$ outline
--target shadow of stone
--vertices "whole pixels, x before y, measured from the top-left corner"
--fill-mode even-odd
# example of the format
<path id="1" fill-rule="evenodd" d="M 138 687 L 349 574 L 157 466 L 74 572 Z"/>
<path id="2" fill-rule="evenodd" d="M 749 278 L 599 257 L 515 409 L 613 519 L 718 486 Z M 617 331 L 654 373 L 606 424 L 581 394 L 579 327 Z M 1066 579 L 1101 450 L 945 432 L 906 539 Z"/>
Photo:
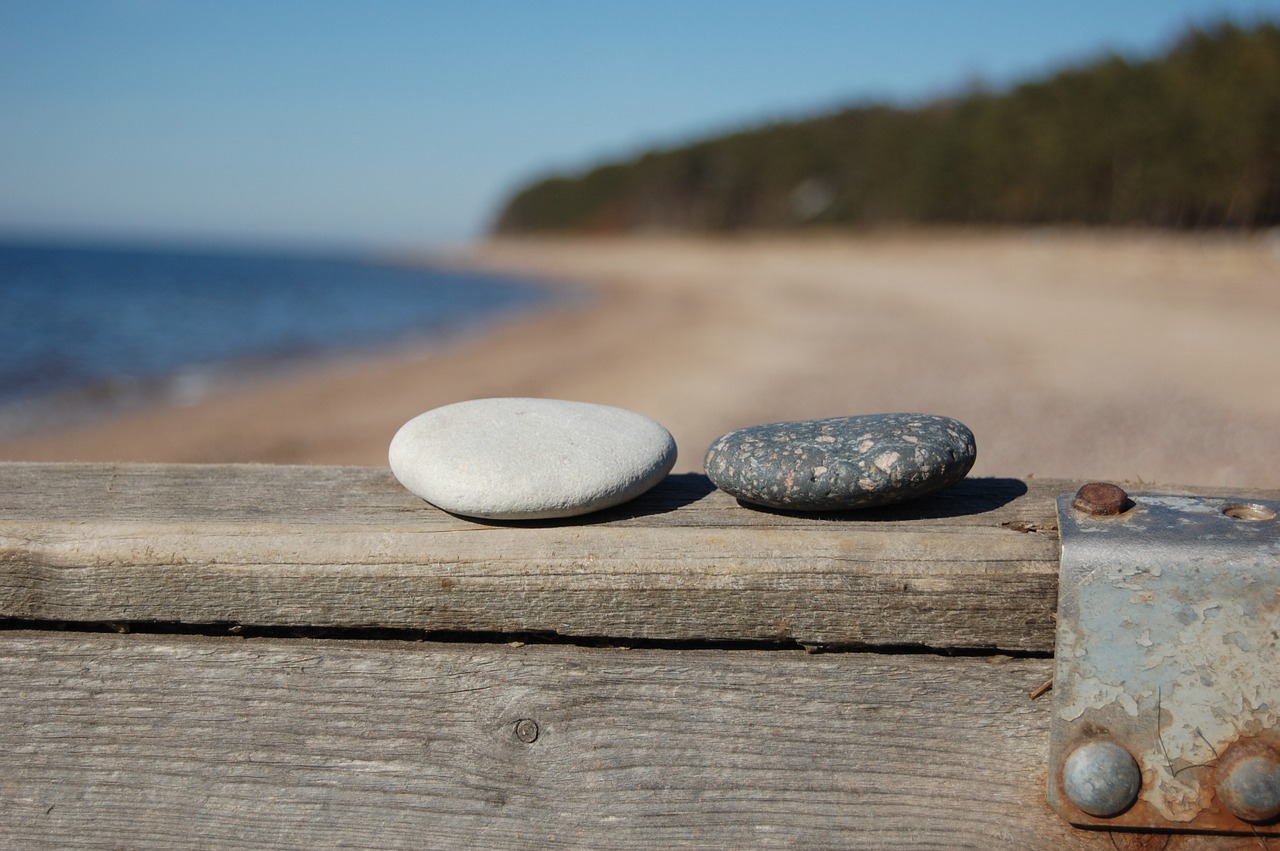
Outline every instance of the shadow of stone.
<path id="1" fill-rule="evenodd" d="M 605 523 L 631 520 L 667 513 L 697 502 L 717 489 L 705 475 L 696 473 L 670 474 L 661 482 L 645 493 L 621 505 L 574 517 L 527 520 L 505 520 L 473 518 L 456 515 L 462 519 L 494 526 L 517 528 L 540 528 L 593 525 Z"/>
<path id="2" fill-rule="evenodd" d="M 820 512 L 792 511 L 757 505 L 738 500 L 738 504 L 747 509 L 764 513 L 812 520 L 878 522 L 936 519 L 975 515 L 995 510 L 1026 494 L 1029 489 L 1023 480 L 1008 478 L 967 478 L 951 487 L 939 492 L 897 504 L 867 508 Z"/>

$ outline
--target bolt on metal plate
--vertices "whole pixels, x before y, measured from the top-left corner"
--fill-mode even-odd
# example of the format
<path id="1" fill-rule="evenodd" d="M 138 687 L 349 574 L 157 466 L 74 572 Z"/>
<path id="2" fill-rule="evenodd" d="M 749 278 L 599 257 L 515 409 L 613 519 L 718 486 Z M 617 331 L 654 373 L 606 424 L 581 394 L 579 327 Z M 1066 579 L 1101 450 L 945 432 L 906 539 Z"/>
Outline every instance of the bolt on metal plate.
<path id="1" fill-rule="evenodd" d="M 1076 494 L 1057 498 L 1062 549 L 1048 792 L 1049 804 L 1074 825 L 1093 827 L 1280 835 L 1280 502 L 1142 494 L 1130 496 L 1119 514 L 1098 514 L 1081 507 Z"/>

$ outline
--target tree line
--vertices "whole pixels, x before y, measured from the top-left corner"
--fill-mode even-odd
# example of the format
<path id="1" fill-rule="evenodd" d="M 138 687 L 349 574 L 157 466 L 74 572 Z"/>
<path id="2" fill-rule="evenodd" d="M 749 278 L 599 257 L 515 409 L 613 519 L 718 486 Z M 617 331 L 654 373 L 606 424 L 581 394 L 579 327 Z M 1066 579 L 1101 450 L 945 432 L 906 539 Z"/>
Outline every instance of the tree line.
<path id="1" fill-rule="evenodd" d="M 1159 57 L 1133 61 L 1114 55 L 1000 92 L 972 91 L 912 109 L 885 103 L 862 105 L 807 120 L 773 124 L 597 167 L 579 175 L 547 177 L 520 190 L 508 200 L 493 226 L 496 233 L 565 232 L 623 232 L 642 229 L 712 232 L 914 222 L 939 223 L 1149 225 L 1169 227 L 1260 227 L 1280 224 L 1280 25 L 1265 23 L 1247 27 L 1224 23 L 1189 31 Z"/>

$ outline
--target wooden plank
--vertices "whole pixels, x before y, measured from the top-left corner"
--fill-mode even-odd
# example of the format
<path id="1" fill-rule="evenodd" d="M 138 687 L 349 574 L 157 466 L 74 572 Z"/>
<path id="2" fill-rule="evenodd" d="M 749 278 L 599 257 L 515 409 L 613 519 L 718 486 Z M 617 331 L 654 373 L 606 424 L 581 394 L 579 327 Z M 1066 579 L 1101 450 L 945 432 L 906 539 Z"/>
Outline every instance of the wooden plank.
<path id="1" fill-rule="evenodd" d="M 891 509 L 843 515 L 797 516 L 745 508 L 695 474 L 673 476 L 646 496 L 617 509 L 577 520 L 520 524 L 472 521 L 440 512 L 407 493 L 385 469 L 265 466 L 0 464 L 0 618 L 90 622 L 144 621 L 275 626 L 370 627 L 672 640 L 783 640 L 815 645 L 908 645 L 1041 651 L 1052 650 L 1058 551 L 1053 497 L 1076 488 L 1074 482 L 974 479 L 940 495 Z"/>
<path id="2" fill-rule="evenodd" d="M 797 651 L 586 650 L 574 647 L 186 637 L 9 631 L 0 634 L 0 745 L 6 754 L 0 813 L 8 848 L 565 847 L 1124 848 L 1131 837 L 1069 828 L 1044 802 L 1050 701 L 1028 697 L 1052 670 L 1050 660 L 857 653 L 812 655 Z M 1237 847 L 1238 840 L 1213 844 L 1181 837 L 1167 847 Z"/>

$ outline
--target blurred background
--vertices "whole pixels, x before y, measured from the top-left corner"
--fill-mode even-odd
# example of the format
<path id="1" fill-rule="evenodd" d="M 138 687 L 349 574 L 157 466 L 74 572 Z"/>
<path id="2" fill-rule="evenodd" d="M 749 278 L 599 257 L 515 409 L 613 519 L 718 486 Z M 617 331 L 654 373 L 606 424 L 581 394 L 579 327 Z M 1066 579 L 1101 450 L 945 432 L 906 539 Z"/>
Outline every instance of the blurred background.
<path id="1" fill-rule="evenodd" d="M 1049 6 L 1014 2 L 700 2 L 375 2 L 0 1 L 0 340 L 0 458 L 380 463 L 395 425 L 427 407 L 481 395 L 556 395 L 624 405 L 656 416 L 676 433 L 687 470 L 718 431 L 769 419 L 913 409 L 961 416 L 987 441 L 977 471 L 1274 486 L 1280 476 L 1275 319 L 1280 318 L 1280 0 L 1153 0 Z"/>
<path id="2" fill-rule="evenodd" d="M 1128 144 L 1179 129 L 1158 101 L 1135 113 L 1131 102 L 1166 85 L 1190 97 L 1218 96 L 1232 82 L 1239 98 L 1276 96 L 1251 84 L 1258 63 L 1274 62 L 1274 50 L 1247 38 L 1185 58 L 1174 82 L 1123 67 L 1162 56 L 1200 28 L 1211 33 L 1225 22 L 1247 29 L 1280 18 L 1280 3 L 1255 0 L 1088 0 L 1062 7 L 997 0 L 961 5 L 934 0 L 905 3 L 805 0 L 786 7 L 752 0 L 626 5 L 557 0 L 538 3 L 387 2 L 161 2 L 155 0 L 4 0 L 0 12 L 0 228 L 8 236 L 279 247 L 414 248 L 477 238 L 495 220 L 508 196 L 534 180 L 732 132 L 872 104 L 922 110 L 915 123 L 925 123 L 931 106 L 981 93 L 1000 94 L 1077 66 L 1091 71 L 1001 108 L 977 98 L 958 144 L 981 145 L 1001 121 L 1063 121 L 1052 111 L 1058 98 L 1075 98 L 1085 132 L 1114 121 Z M 798 215 L 821 218 L 818 208 L 837 203 L 821 175 L 793 200 Z M 977 209 L 931 206 L 911 197 L 878 215 L 980 215 Z M 867 116 L 878 137 L 862 144 L 893 146 L 897 128 Z M 1076 145 L 1030 125 L 1037 146 Z M 1007 217 L 1027 213 L 1011 198 L 990 213 Z M 826 131 L 836 146 L 856 128 L 835 124 Z M 1186 137 L 1209 160 L 1226 153 Z M 1065 203 L 1060 215 L 1097 214 Z M 1215 107 L 1225 113 L 1248 106 L 1225 101 Z"/>

